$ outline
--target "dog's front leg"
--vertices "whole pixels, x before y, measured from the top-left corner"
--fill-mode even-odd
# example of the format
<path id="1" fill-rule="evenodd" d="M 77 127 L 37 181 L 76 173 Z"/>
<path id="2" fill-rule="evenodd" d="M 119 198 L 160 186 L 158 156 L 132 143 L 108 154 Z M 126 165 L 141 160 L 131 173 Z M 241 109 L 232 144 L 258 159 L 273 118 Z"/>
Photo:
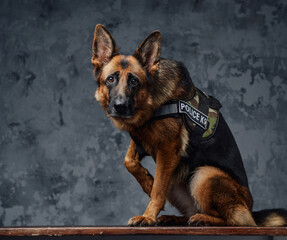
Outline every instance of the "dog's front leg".
<path id="1" fill-rule="evenodd" d="M 174 144 L 171 144 L 161 149 L 157 152 L 156 163 L 155 178 L 152 189 L 151 194 L 151 198 L 148 206 L 145 212 L 142 216 L 136 216 L 130 219 L 128 223 L 131 226 L 146 226 L 155 225 L 157 217 L 159 213 L 164 207 L 165 202 L 168 189 L 171 177 L 179 161 L 178 147 L 172 145 Z"/>
<path id="2" fill-rule="evenodd" d="M 141 186 L 144 192 L 145 192 L 150 196 L 153 184 L 153 178 L 149 171 L 141 165 L 139 156 L 136 147 L 136 145 L 132 139 L 127 153 L 125 158 L 124 163 L 129 172 L 133 174 L 133 175 L 137 180 Z"/>

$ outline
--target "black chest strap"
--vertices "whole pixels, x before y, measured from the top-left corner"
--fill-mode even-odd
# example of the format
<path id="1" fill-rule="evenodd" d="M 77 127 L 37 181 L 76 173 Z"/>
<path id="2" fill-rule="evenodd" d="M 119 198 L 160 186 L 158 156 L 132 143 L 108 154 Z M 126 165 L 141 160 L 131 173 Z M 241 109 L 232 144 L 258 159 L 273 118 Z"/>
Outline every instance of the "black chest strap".
<path id="1" fill-rule="evenodd" d="M 140 142 L 137 138 L 134 137 L 130 134 L 131 137 L 134 142 L 135 142 L 137 151 L 139 156 L 140 161 L 143 157 L 144 157 L 149 155 L 142 146 Z"/>

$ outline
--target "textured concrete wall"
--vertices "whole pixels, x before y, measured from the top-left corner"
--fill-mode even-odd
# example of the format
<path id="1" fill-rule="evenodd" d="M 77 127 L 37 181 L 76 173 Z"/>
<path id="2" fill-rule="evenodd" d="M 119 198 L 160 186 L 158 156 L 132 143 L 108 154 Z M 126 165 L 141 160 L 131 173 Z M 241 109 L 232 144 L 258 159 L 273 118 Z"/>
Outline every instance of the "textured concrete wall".
<path id="1" fill-rule="evenodd" d="M 261 1 L 248 0 L 140 1 L 107 0 L 99 1 L 54 0 L 40 1 L 1 0 L 0 5 L 0 226 L 37 225 L 126 224 L 131 216 L 142 213 L 149 201 L 131 175 L 126 171 L 122 163 L 129 141 L 128 135 L 114 128 L 93 97 L 96 86 L 93 80 L 90 58 L 94 27 L 98 23 L 105 24 L 115 38 L 122 53 L 132 53 L 147 34 L 156 29 L 162 32 L 162 56 L 182 61 L 186 64 L 196 85 L 210 94 L 216 96 L 224 106 L 222 111 L 234 134 L 243 157 L 255 202 L 255 209 L 278 207 L 287 208 L 287 128 L 287 92 L 287 5 L 285 0 Z M 155 164 L 148 159 L 144 165 L 153 170 Z"/>

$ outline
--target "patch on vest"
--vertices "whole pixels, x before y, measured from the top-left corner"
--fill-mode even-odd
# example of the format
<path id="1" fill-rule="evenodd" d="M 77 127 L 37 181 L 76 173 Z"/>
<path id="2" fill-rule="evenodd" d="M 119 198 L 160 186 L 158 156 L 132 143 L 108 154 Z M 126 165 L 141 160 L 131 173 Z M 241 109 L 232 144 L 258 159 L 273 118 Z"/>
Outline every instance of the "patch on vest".
<path id="1" fill-rule="evenodd" d="M 208 123 L 207 125 L 208 127 L 204 133 L 202 137 L 202 139 L 206 139 L 212 137 L 215 132 L 216 129 L 218 124 L 218 119 L 219 111 L 215 109 L 211 108 L 209 108 L 208 115 Z M 185 102 L 192 106 L 193 108 L 197 109 L 199 104 L 199 100 L 198 91 L 196 88 L 195 94 L 193 98 Z M 193 125 L 191 130 L 193 131 L 196 125 L 196 124 L 194 121 L 192 125 Z M 205 93 L 204 93 L 207 98 L 209 98 L 209 96 Z"/>
<path id="2" fill-rule="evenodd" d="M 205 130 L 207 130 L 208 120 L 208 116 L 207 116 L 203 113 L 188 103 L 180 100 L 179 103 L 179 113 L 183 113 L 187 115 L 189 118 L 191 120 L 196 124 L 198 125 Z"/>

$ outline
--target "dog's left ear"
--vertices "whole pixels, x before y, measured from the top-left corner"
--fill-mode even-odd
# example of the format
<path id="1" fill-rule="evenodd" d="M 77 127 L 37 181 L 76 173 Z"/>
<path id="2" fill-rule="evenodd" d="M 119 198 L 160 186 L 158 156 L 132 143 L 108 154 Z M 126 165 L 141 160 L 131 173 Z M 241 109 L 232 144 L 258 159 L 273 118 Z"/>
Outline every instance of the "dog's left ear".
<path id="1" fill-rule="evenodd" d="M 114 40 L 112 36 L 109 32 L 103 25 L 99 24 L 98 24 L 95 29 L 94 35 L 93 46 L 93 55 L 91 60 L 94 66 L 97 68 L 109 62 L 112 57 L 118 54 L 118 49 Z"/>
<path id="2" fill-rule="evenodd" d="M 135 52 L 134 55 L 149 72 L 152 72 L 157 70 L 159 65 L 161 50 L 161 33 L 158 31 L 154 31 L 142 42 Z"/>

